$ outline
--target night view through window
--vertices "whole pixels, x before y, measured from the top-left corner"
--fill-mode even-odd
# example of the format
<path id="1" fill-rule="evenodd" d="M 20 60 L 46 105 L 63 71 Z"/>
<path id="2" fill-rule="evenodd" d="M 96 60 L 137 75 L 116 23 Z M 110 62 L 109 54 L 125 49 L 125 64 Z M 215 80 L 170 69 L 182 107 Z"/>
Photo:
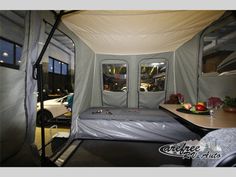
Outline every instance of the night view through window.
<path id="1" fill-rule="evenodd" d="M 141 70 L 140 87 L 140 91 L 143 92 L 152 92 L 163 91 L 165 86 L 165 82 L 166 64 L 163 62 L 156 62 L 158 63 L 142 64 L 141 65 Z"/>
<path id="2" fill-rule="evenodd" d="M 108 91 L 112 91 L 117 92 L 127 91 L 126 81 L 127 77 L 127 65 L 125 64 L 103 64 L 103 86 L 104 90 Z"/>

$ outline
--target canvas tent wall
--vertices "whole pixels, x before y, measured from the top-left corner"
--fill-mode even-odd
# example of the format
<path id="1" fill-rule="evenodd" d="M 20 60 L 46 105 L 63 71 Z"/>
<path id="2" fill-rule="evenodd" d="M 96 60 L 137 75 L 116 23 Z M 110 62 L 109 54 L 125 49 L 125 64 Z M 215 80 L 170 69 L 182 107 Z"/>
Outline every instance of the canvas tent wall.
<path id="1" fill-rule="evenodd" d="M 211 95 L 199 96 L 203 85 L 198 83 L 201 78 L 198 71 L 199 65 L 201 34 L 205 27 L 206 27 L 219 18 L 224 13 L 221 11 L 171 11 L 173 12 L 163 11 L 159 12 L 151 11 L 146 12 L 144 11 L 139 12 L 135 11 L 130 12 L 124 11 L 87 11 L 63 17 L 63 22 L 83 40 L 95 53 L 95 66 L 93 72 L 93 81 L 89 91 L 90 93 L 92 88 L 91 106 L 103 106 L 102 100 L 104 96 L 102 92 L 101 79 L 100 65 L 103 60 L 121 59 L 126 61 L 133 72 L 129 72 L 129 82 L 128 103 L 128 107 L 137 107 L 139 104 L 137 90 L 137 70 L 139 61 L 146 58 L 157 58 L 161 56 L 164 58 L 168 57 L 169 65 L 167 91 L 167 95 L 172 92 L 179 92 L 185 95 L 185 100 L 194 103 L 198 100 L 205 100 L 210 96 L 217 96 Z M 73 122 L 77 119 L 80 112 L 84 111 L 88 106 L 79 106 L 75 104 L 73 115 Z M 124 100 L 123 96 L 116 96 L 115 92 L 110 100 L 112 103 L 112 98 L 116 100 L 122 99 Z M 164 100 L 164 96 L 158 103 L 154 106 L 151 102 L 152 98 L 149 99 L 150 105 L 156 107 L 156 105 Z M 230 95 L 234 94 L 231 89 Z M 220 89 L 223 94 L 225 90 Z M 71 128 L 77 132 L 76 128 Z M 136 27 L 139 23 L 139 28 Z M 188 18 L 183 19 L 184 16 Z M 147 33 L 151 31 L 153 33 Z M 82 83 L 75 85 L 81 85 Z M 212 93 L 208 91 L 207 93 Z"/>
<path id="2" fill-rule="evenodd" d="M 157 104 L 164 101 L 165 95 L 176 92 L 180 92 L 185 95 L 187 101 L 195 102 L 199 99 L 206 99 L 209 95 L 202 95 L 209 92 L 204 82 L 208 82 L 206 78 L 199 76 L 199 48 L 201 40 L 201 34 L 202 30 L 220 17 L 225 12 L 221 11 L 122 11 L 84 11 L 86 12 L 73 14 L 63 17 L 63 23 L 60 24 L 59 29 L 68 35 L 73 41 L 75 45 L 75 85 L 73 111 L 71 134 L 71 139 L 75 138 L 78 132 L 79 115 L 83 111 L 92 106 L 102 106 L 101 75 L 101 62 L 107 59 L 115 61 L 121 59 L 125 61 L 129 64 L 129 91 L 127 97 L 128 102 L 127 107 L 138 107 L 139 103 L 139 98 L 137 94 L 138 72 L 139 63 L 144 59 L 166 59 L 168 62 L 168 73 L 167 88 L 165 93 L 161 93 L 160 99 L 154 104 L 157 109 Z M 36 92 L 37 90 L 36 81 L 32 79 L 32 67 L 45 41 L 45 20 L 53 25 L 55 16 L 49 11 L 28 11 L 26 17 L 26 29 L 25 36 L 24 53 L 21 66 L 19 71 L 14 71 L 1 67 L 1 120 L 1 162 L 12 164 L 23 164 L 25 161 L 32 162 L 32 158 L 26 159 L 32 155 L 34 138 L 35 122 Z M 223 80 L 232 85 L 236 79 L 234 74 L 231 81 L 228 76 L 224 76 Z M 149 98 L 143 97 L 142 102 L 148 107 L 153 105 Z M 221 82 L 217 77 L 213 77 L 211 87 Z M 15 101 L 16 97 L 20 105 L 19 109 L 15 109 Z M 223 94 L 227 88 L 224 84 L 219 90 Z M 14 85 L 18 83 L 20 89 L 16 90 Z M 235 92 L 231 89 L 230 93 L 233 97 Z M 3 77 L 7 73 L 9 77 Z M 11 75 L 12 81 L 9 80 Z M 5 124 L 9 126 L 2 126 Z"/>
<path id="3" fill-rule="evenodd" d="M 0 148 L 1 165 L 6 166 L 31 166 L 40 165 L 38 154 L 36 147 L 34 144 L 35 133 L 37 90 L 37 86 L 36 81 L 32 78 L 33 66 L 45 42 L 46 37 L 45 28 L 45 20 L 49 23 L 53 24 L 55 20 L 53 14 L 49 11 L 26 11 L 26 13 L 23 26 L 25 26 L 24 42 L 20 66 L 19 70 L 4 67 L 0 65 L 1 79 L 1 107 L 0 111 L 1 115 L 1 135 L 1 144 Z M 0 36 L 7 38 L 17 35 L 22 36 L 11 30 L 12 26 L 4 22 L 15 21 L 14 16 L 12 20 L 4 17 L 8 14 L 11 14 L 11 11 L 4 11 L 0 13 L 5 15 L 5 16 L 1 18 Z M 74 42 L 78 47 L 79 39 L 71 31 L 62 24 L 60 24 L 59 29 L 65 32 L 69 36 L 75 40 Z"/>
<path id="4" fill-rule="evenodd" d="M 17 34 L 20 36 L 25 36 L 24 45 L 23 49 L 20 69 L 18 70 L 7 68 L 1 66 L 1 111 L 1 163 L 7 163 L 6 161 L 10 160 L 11 162 L 12 157 L 17 156 L 20 151 L 23 155 L 27 150 L 30 152 L 28 158 L 26 158 L 26 164 L 29 159 L 32 161 L 32 143 L 33 145 L 32 137 L 34 133 L 32 124 L 35 113 L 32 111 L 26 112 L 26 104 L 29 111 L 32 104 L 27 104 L 26 101 L 28 98 L 27 91 L 32 89 L 34 92 L 35 83 L 32 79 L 29 84 L 30 85 L 26 84 L 28 80 L 26 72 L 29 68 L 27 59 L 32 56 L 33 56 L 32 52 L 28 52 L 30 47 L 30 51 L 35 48 L 36 41 L 33 39 L 29 40 L 30 30 L 34 30 L 34 28 L 29 29 L 30 24 L 32 23 L 30 20 L 30 13 L 27 13 L 24 18 L 25 24 L 25 35 Z M 3 30 L 11 26 L 3 23 L 7 22 L 5 18 L 5 22 L 1 19 L 1 36 L 6 37 L 15 35 L 14 31 Z M 32 91 L 30 98 L 30 103 L 34 102 L 36 98 Z M 8 34 L 8 36 L 5 35 Z"/>

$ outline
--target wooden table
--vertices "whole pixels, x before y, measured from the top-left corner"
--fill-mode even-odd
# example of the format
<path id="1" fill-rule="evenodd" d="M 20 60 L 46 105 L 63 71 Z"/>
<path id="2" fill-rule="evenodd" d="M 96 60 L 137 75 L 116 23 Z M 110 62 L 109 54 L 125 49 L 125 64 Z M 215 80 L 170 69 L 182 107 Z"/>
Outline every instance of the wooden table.
<path id="1" fill-rule="evenodd" d="M 236 114 L 234 113 L 230 113 L 226 112 L 221 109 L 217 110 L 214 114 L 213 118 L 210 117 L 210 115 L 197 115 L 184 113 L 176 111 L 176 109 L 181 107 L 180 105 L 174 104 L 160 104 L 159 107 L 167 111 L 188 123 L 189 123 L 199 128 L 206 129 L 210 131 L 215 129 L 224 128 L 231 128 L 236 127 Z"/>

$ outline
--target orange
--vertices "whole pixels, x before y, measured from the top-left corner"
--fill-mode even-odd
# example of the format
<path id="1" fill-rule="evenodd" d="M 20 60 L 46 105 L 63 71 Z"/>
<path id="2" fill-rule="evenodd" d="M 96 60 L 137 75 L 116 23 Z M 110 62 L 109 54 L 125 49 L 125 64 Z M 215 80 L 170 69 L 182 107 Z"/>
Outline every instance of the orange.
<path id="1" fill-rule="evenodd" d="M 198 102 L 197 105 L 200 105 L 205 106 L 204 102 Z"/>

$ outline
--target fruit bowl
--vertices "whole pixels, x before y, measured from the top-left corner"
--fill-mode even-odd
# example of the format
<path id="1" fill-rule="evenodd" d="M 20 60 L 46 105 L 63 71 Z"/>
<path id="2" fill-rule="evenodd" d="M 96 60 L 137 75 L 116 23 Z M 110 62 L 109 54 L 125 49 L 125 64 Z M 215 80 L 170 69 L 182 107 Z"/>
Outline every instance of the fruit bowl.
<path id="1" fill-rule="evenodd" d="M 181 105 L 182 107 L 177 109 L 177 111 L 190 114 L 206 115 L 210 115 L 209 110 L 205 107 L 203 103 L 197 103 L 197 104 L 192 106 L 190 103 L 185 103 Z"/>
<path id="2" fill-rule="evenodd" d="M 184 108 L 177 108 L 179 109 L 175 109 L 179 112 L 190 114 L 201 115 L 210 115 L 210 114 L 209 110 L 205 111 L 194 111 L 188 110 Z"/>

